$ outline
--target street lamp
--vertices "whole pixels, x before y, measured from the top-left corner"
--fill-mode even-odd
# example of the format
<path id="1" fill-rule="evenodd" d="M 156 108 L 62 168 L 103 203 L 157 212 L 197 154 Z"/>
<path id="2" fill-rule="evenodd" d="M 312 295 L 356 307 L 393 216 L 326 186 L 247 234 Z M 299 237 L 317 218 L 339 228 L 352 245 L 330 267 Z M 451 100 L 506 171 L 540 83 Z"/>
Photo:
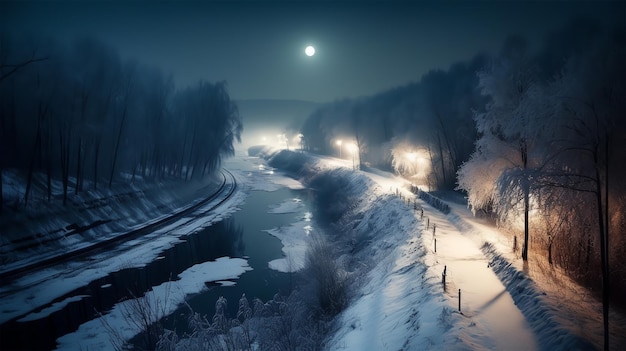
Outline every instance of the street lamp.
<path id="1" fill-rule="evenodd" d="M 340 158 L 342 158 L 342 145 L 343 141 L 341 140 L 337 140 L 336 143 L 336 145 L 338 145 L 340 153 Z"/>
<path id="2" fill-rule="evenodd" d="M 355 155 L 358 149 L 358 146 L 353 143 L 349 143 L 347 146 L 348 150 L 351 152 L 352 156 L 353 166 L 353 170 L 355 170 L 356 169 L 355 164 Z"/>

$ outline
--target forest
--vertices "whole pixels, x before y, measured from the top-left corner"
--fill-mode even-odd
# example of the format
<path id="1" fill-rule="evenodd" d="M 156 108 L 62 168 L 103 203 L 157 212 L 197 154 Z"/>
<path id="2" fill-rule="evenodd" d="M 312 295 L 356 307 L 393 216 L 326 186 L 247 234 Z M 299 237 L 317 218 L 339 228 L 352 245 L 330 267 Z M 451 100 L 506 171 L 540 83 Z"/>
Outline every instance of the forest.
<path id="1" fill-rule="evenodd" d="M 626 265 L 622 259 L 626 254 L 626 152 L 626 94 L 625 83 L 626 41 L 624 28 L 608 28 L 592 20 L 579 19 L 547 36 L 535 50 L 524 37 L 511 36 L 496 55 L 478 54 L 472 59 L 454 64 L 448 70 L 432 70 L 416 82 L 369 97 L 335 101 L 315 111 L 305 122 L 301 131 L 308 149 L 338 157 L 347 140 L 355 146 L 353 154 L 361 168 L 371 166 L 394 171 L 431 190 L 462 192 L 475 215 L 489 218 L 511 234 L 514 250 L 521 248 L 521 256 L 526 262 L 529 252 L 547 258 L 550 265 L 561 268 L 576 280 L 597 291 L 602 291 L 602 299 L 624 304 L 619 299 L 626 291 Z"/>
<path id="2" fill-rule="evenodd" d="M 5 204 L 2 197 L 2 181 L 0 176 L 0 208 L 9 207 L 15 210 L 28 204 L 34 176 L 43 175 L 48 201 L 54 201 L 53 178 L 62 180 L 62 201 L 65 206 L 69 194 L 93 188 L 112 186 L 115 181 L 131 182 L 140 176 L 152 179 L 175 178 L 187 180 L 209 174 L 218 169 L 222 157 L 234 154 L 233 142 L 239 139 L 243 127 L 236 105 L 230 99 L 225 82 L 210 83 L 203 81 L 185 88 L 176 88 L 172 77 L 159 69 L 131 60 L 123 60 L 114 48 L 94 38 L 86 37 L 63 43 L 49 38 L 34 36 L 17 37 L 8 33 L 0 33 L 0 150 L 0 174 L 7 169 L 16 170 L 26 185 L 25 193 Z"/>

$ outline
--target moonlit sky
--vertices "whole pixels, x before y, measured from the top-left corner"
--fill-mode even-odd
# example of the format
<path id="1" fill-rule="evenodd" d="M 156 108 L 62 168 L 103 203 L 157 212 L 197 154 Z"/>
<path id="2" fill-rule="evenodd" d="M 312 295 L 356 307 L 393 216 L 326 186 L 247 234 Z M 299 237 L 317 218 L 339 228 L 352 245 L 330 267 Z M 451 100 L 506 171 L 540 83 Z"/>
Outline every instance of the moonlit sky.
<path id="1" fill-rule="evenodd" d="M 584 15 L 612 22 L 626 19 L 624 2 L 474 2 L 403 2 L 357 1 L 336 2 L 279 1 L 227 2 L 125 2 L 121 1 L 51 2 L 0 2 L 0 30 L 18 33 L 43 33 L 65 41 L 91 34 L 116 47 L 123 58 L 134 58 L 144 63 L 155 65 L 172 74 L 178 87 L 184 87 L 201 79 L 228 81 L 231 96 L 236 99 L 293 99 L 324 102 L 342 98 L 369 95 L 417 80 L 432 68 L 445 69 L 454 62 L 470 58 L 479 52 L 496 52 L 509 34 L 522 34 L 536 46 L 544 34 L 560 27 L 573 18 Z M 316 55 L 308 58 L 303 51 L 308 44 L 316 47 Z"/>

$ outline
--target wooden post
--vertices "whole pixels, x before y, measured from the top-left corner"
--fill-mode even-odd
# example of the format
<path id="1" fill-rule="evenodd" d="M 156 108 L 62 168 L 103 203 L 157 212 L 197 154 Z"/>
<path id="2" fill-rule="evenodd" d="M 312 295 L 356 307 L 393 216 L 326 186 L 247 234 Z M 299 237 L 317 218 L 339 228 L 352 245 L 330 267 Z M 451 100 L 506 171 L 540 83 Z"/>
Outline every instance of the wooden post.
<path id="1" fill-rule="evenodd" d="M 429 219 L 427 216 L 427 229 L 429 229 Z"/>
<path id="2" fill-rule="evenodd" d="M 461 312 L 461 290 L 459 287 L 458 294 L 458 311 Z"/>
<path id="3" fill-rule="evenodd" d="M 433 237 L 435 235 L 436 229 L 436 223 L 434 223 L 433 226 Z"/>
<path id="4" fill-rule="evenodd" d="M 444 266 L 444 270 L 442 274 L 442 281 L 444 293 L 446 290 L 446 277 L 447 273 L 446 272 L 447 270 L 447 266 Z"/>
<path id="5" fill-rule="evenodd" d="M 437 250 L 437 241 L 435 237 L 434 242 L 434 251 L 436 254 Z"/>

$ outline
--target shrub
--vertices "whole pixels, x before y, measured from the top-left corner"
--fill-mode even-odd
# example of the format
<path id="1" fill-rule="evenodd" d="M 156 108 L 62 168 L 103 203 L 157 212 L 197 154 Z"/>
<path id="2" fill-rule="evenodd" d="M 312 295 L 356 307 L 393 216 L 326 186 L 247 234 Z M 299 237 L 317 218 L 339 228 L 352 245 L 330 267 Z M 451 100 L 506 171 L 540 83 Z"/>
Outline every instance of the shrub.
<path id="1" fill-rule="evenodd" d="M 347 305 L 347 293 L 346 274 L 338 262 L 335 251 L 328 241 L 320 237 L 315 237 L 310 243 L 306 258 L 305 269 L 306 273 L 310 274 L 315 283 L 315 287 L 317 302 L 322 313 L 328 316 L 334 316 L 343 310 Z"/>

